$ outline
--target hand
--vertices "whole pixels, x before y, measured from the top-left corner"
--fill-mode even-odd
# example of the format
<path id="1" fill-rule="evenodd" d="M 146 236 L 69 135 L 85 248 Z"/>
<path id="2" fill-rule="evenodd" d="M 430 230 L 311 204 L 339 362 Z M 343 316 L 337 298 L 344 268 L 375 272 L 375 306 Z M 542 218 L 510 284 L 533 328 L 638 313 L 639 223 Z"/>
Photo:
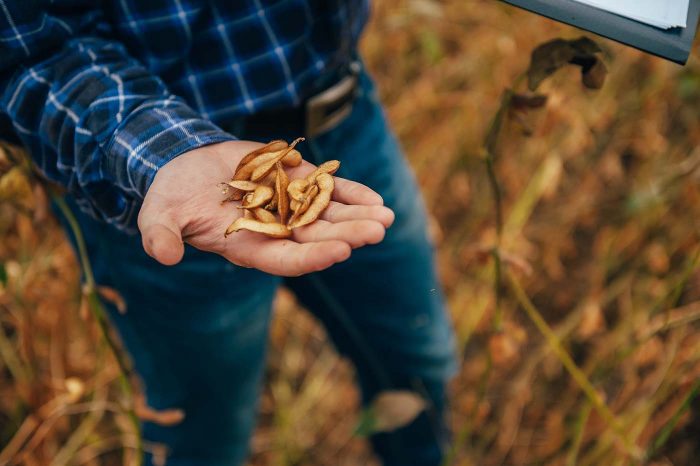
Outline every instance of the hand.
<path id="1" fill-rule="evenodd" d="M 380 242 L 394 219 L 393 211 L 383 206 L 382 196 L 362 184 L 336 177 L 333 200 L 315 223 L 294 230 L 290 239 L 273 239 L 258 233 L 242 230 L 225 238 L 224 233 L 228 225 L 242 214 L 236 203 L 220 203 L 224 197 L 218 184 L 229 179 L 245 154 L 261 146 L 261 144 L 247 141 L 232 141 L 205 146 L 183 154 L 164 165 L 157 173 L 145 197 L 138 219 L 144 249 L 152 257 L 164 265 L 174 265 L 182 259 L 184 252 L 183 241 L 201 250 L 217 253 L 239 266 L 252 267 L 275 275 L 295 276 L 324 269 L 349 257 L 353 248 Z M 300 178 L 311 172 L 315 166 L 304 161 L 300 167 L 287 169 L 290 179 Z"/>

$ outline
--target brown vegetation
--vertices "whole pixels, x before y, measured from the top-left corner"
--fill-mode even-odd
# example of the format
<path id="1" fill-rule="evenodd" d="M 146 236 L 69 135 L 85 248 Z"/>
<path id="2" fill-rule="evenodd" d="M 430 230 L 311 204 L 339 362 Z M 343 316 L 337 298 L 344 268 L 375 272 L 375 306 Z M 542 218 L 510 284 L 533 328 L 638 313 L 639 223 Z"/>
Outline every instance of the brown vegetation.
<path id="1" fill-rule="evenodd" d="M 700 64 L 696 53 L 684 68 L 601 39 L 608 76 L 598 91 L 583 88 L 579 69 L 568 66 L 543 82 L 538 90 L 548 98 L 509 110 L 494 147 L 493 178 L 489 176 L 484 139 L 504 93 L 528 67 L 530 51 L 542 42 L 559 37 L 570 39 L 582 36 L 579 31 L 493 1 L 386 0 L 374 3 L 374 18 L 362 45 L 368 65 L 375 75 L 389 117 L 419 178 L 433 220 L 431 232 L 438 245 L 440 270 L 463 357 L 461 371 L 451 387 L 451 423 L 456 434 L 450 461 L 458 465 L 625 465 L 630 464 L 691 465 L 698 456 L 700 420 L 688 409 L 700 388 L 700 275 L 698 271 L 700 200 Z M 2 203 L 0 214 L 0 449 L 28 465 L 127 464 L 137 442 L 129 415 L 130 395 L 119 386 L 120 371 L 93 317 L 82 313 L 77 263 L 55 222 L 32 209 L 42 205 L 39 193 L 18 185 L 29 201 L 19 206 Z M 251 465 L 365 465 L 374 461 L 364 439 L 352 436 L 358 417 L 358 398 L 349 364 L 337 357 L 321 329 L 284 290 L 278 295 L 260 423 L 252 444 Z M 491 181 L 496 179 L 501 189 L 502 227 L 499 236 Z M 501 283 L 494 289 L 495 263 L 500 263 Z M 154 416 L 178 413 L 145 413 Z"/>

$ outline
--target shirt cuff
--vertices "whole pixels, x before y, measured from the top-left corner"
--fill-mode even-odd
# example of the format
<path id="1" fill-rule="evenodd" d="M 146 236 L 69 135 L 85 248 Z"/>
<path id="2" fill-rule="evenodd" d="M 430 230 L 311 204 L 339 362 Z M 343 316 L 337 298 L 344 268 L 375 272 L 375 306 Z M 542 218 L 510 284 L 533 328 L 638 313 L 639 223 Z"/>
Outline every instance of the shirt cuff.
<path id="1" fill-rule="evenodd" d="M 139 199 L 143 199 L 159 168 L 179 155 L 202 146 L 220 142 L 236 140 L 234 136 L 224 131 L 210 121 L 204 119 L 186 104 L 172 98 L 148 102 L 133 111 L 115 130 L 106 148 L 107 155 L 103 160 L 102 170 L 113 176 L 114 183 L 128 193 Z"/>

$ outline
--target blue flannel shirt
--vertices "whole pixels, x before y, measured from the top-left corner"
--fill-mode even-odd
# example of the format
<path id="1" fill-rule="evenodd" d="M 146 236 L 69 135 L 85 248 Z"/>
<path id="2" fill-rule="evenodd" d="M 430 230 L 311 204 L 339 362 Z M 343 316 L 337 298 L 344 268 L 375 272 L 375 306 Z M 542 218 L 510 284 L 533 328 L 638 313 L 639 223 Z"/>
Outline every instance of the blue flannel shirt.
<path id="1" fill-rule="evenodd" d="M 217 126 L 231 118 L 272 109 L 296 106 L 311 94 L 315 80 L 350 61 L 368 14 L 368 0 L 73 0 L 0 0 L 0 138 L 16 138 L 27 148 L 41 173 L 47 178 L 66 187 L 85 211 L 126 231 L 134 231 L 140 204 L 158 169 L 178 155 L 203 145 L 236 139 Z"/>

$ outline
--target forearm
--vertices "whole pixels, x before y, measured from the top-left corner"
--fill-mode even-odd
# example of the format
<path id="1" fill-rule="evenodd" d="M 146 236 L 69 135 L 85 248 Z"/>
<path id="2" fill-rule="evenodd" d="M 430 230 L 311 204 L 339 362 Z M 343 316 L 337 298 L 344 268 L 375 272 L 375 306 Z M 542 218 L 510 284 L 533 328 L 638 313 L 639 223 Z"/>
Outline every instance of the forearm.
<path id="1" fill-rule="evenodd" d="M 0 5 L 0 84 L 0 111 L 9 115 L 15 132 L 30 152 L 40 170 L 47 178 L 66 187 L 86 209 L 121 228 L 133 229 L 135 225 L 134 210 L 145 194 L 157 170 L 174 157 L 197 147 L 234 138 L 200 116 L 180 99 L 170 94 L 163 82 L 130 56 L 124 46 L 110 37 L 108 24 L 101 20 L 99 11 L 87 10 L 62 17 L 45 9 L 30 14 L 15 2 Z"/>

